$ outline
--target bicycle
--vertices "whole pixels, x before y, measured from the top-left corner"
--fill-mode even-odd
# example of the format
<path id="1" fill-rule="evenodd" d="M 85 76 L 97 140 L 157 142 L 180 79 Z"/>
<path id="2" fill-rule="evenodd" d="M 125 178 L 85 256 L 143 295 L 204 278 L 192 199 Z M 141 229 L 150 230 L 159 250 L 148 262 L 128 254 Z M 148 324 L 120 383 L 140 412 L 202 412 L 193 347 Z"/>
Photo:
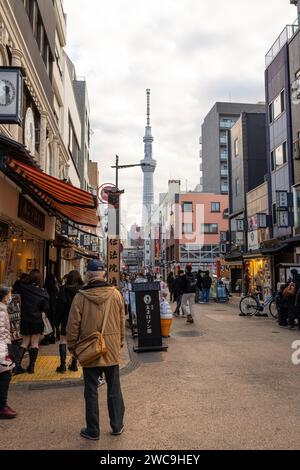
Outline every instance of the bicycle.
<path id="1" fill-rule="evenodd" d="M 278 312 L 276 303 L 275 299 L 276 293 L 271 294 L 263 303 L 259 297 L 259 293 L 256 294 L 249 294 L 242 298 L 239 305 L 240 311 L 243 315 L 252 316 L 256 314 L 264 312 L 266 307 L 269 307 L 269 313 L 274 319 L 278 319 Z"/>

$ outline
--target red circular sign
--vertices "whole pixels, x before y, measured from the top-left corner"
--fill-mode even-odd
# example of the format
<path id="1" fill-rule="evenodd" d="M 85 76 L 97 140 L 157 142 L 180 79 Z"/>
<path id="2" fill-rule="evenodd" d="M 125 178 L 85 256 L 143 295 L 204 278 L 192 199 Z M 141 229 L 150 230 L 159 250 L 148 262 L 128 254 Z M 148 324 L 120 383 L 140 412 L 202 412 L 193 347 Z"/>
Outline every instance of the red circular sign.
<path id="1" fill-rule="evenodd" d="M 99 188 L 99 198 L 102 203 L 107 204 L 108 204 L 108 191 L 112 190 L 116 186 L 110 183 L 107 183 L 103 185 Z"/>

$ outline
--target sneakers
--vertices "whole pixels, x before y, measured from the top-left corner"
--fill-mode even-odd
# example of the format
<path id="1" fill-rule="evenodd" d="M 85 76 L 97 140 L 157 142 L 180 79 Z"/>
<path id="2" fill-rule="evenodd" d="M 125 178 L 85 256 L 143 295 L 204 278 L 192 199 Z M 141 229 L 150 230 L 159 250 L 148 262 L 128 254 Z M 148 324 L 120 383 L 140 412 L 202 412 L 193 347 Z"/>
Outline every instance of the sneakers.
<path id="1" fill-rule="evenodd" d="M 124 431 L 124 425 L 123 425 L 120 430 L 121 431 L 113 431 L 112 430 L 111 435 L 116 436 L 117 436 L 121 435 Z"/>
<path id="2" fill-rule="evenodd" d="M 98 388 L 104 385 L 105 385 L 106 382 L 104 377 L 100 376 L 99 375 L 98 382 Z"/>
<path id="3" fill-rule="evenodd" d="M 0 419 L 4 419 L 9 420 L 7 419 L 12 419 L 16 418 L 17 414 L 13 409 L 8 406 L 4 407 L 5 408 L 0 409 Z"/>
<path id="4" fill-rule="evenodd" d="M 88 432 L 86 428 L 82 428 L 80 432 L 80 436 L 86 439 L 91 440 L 98 441 L 100 437 L 98 436 L 93 436 L 90 434 Z"/>

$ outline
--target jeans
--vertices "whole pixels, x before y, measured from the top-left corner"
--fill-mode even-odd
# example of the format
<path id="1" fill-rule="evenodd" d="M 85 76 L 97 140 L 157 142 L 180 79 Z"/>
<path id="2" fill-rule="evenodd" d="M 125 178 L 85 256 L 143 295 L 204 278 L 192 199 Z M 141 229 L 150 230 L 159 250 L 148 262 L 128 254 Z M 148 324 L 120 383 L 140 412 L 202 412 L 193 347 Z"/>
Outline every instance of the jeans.
<path id="1" fill-rule="evenodd" d="M 86 414 L 87 432 L 94 437 L 98 437 L 100 435 L 99 414 L 98 391 L 98 378 L 104 373 L 107 384 L 107 402 L 111 428 L 115 432 L 120 431 L 123 425 L 123 420 L 125 409 L 121 389 L 119 371 L 119 365 L 106 367 L 83 368 L 84 382 L 84 393 L 86 408 Z"/>
<path id="2" fill-rule="evenodd" d="M 5 371 L 7 372 L 0 373 L 0 409 L 5 408 L 7 405 L 7 401 L 9 386 L 11 379 L 12 376 L 11 371 Z"/>
<path id="3" fill-rule="evenodd" d="M 209 303 L 210 297 L 210 289 L 206 288 L 202 288 L 202 292 L 201 299 L 202 302 Z"/>
<path id="4" fill-rule="evenodd" d="M 182 299 L 182 308 L 185 315 L 190 316 L 194 319 L 195 315 L 195 293 L 186 293 L 188 294 L 183 294 Z M 187 308 L 188 306 L 189 308 L 189 309 Z"/>

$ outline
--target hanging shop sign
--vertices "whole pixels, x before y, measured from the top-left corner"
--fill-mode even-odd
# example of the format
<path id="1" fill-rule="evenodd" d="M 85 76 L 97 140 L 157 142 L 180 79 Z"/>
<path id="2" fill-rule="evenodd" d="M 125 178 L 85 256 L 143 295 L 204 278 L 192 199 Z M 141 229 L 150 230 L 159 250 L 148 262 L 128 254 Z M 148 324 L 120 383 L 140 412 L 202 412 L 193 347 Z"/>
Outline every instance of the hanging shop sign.
<path id="1" fill-rule="evenodd" d="M 255 231 L 248 232 L 248 250 L 257 250 L 261 247 L 260 246 L 258 238 L 258 232 L 257 230 L 253 230 Z"/>
<path id="2" fill-rule="evenodd" d="M 117 238 L 109 238 L 108 241 L 108 260 L 107 264 L 108 268 L 108 282 L 113 285 L 118 286 L 120 281 L 120 240 Z"/>
<path id="3" fill-rule="evenodd" d="M 62 259 L 66 260 L 70 260 L 68 261 L 75 259 L 75 253 L 74 249 L 70 248 L 67 248 L 62 251 Z"/>
<path id="4" fill-rule="evenodd" d="M 23 82 L 22 71 L 20 68 L 10 67 L 0 67 L 0 124 L 16 124 L 21 125 L 22 119 L 21 111 L 22 107 L 22 94 Z"/>
<path id="5" fill-rule="evenodd" d="M 20 194 L 19 196 L 19 200 L 18 217 L 33 226 L 41 231 L 45 231 L 45 215 L 30 202 L 26 198 Z"/>
<path id="6" fill-rule="evenodd" d="M 288 192 L 286 191 L 278 191 L 276 192 L 277 204 L 277 208 L 280 209 L 288 209 Z"/>
<path id="7" fill-rule="evenodd" d="M 278 223 L 278 227 L 282 228 L 286 228 L 290 226 L 289 215 L 289 214 L 288 210 L 281 211 L 283 210 L 277 212 Z"/>

